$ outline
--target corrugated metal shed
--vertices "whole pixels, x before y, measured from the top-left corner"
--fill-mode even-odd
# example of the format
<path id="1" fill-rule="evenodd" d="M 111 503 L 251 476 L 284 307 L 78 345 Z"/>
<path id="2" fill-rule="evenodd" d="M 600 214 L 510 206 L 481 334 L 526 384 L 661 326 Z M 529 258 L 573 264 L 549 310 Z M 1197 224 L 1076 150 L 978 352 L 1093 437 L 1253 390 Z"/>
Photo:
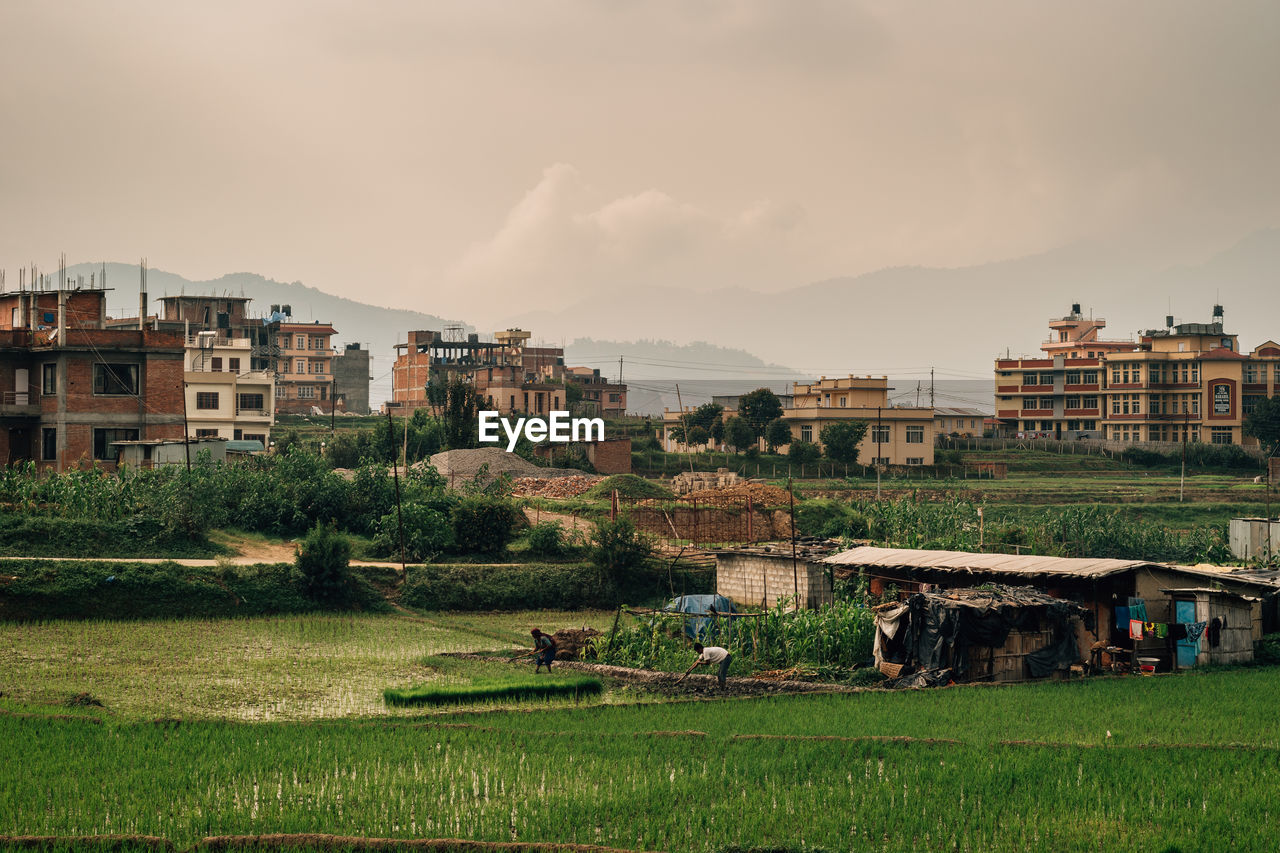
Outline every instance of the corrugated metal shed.
<path id="1" fill-rule="evenodd" d="M 936 550 L 894 549 L 865 546 L 848 550 L 825 558 L 823 562 L 852 569 L 862 567 L 927 569 L 933 571 L 976 574 L 997 574 L 1050 577 L 1100 578 L 1144 567 L 1164 567 L 1159 563 L 1137 560 L 1051 557 L 1047 556 L 990 554 Z"/>

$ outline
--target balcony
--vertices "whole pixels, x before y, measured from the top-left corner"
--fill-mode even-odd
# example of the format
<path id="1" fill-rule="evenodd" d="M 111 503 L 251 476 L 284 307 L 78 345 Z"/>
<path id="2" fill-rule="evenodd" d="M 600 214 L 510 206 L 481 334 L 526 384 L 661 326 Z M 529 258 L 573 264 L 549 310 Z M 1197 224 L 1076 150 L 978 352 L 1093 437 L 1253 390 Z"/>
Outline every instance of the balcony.
<path id="1" fill-rule="evenodd" d="M 27 392 L 7 391 L 0 393 L 0 416 L 9 417 L 38 417 L 41 409 L 34 395 Z"/>
<path id="2" fill-rule="evenodd" d="M 265 409 L 246 408 L 236 407 L 235 414 L 237 418 L 252 419 L 270 419 L 272 416 L 272 412 Z"/>

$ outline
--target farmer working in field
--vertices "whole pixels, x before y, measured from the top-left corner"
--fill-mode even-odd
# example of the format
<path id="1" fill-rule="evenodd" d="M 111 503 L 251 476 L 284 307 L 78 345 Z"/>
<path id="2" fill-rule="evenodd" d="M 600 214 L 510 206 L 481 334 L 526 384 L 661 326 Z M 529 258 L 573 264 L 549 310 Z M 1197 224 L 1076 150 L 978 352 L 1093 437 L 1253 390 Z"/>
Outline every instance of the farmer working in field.
<path id="1" fill-rule="evenodd" d="M 542 665 L 546 666 L 549 673 L 556 654 L 557 648 L 554 638 L 535 628 L 531 630 L 535 646 L 534 650 L 536 663 L 535 673 L 540 672 Z"/>
<path id="2" fill-rule="evenodd" d="M 699 643 L 695 643 L 692 649 L 700 655 L 686 672 L 686 676 L 694 667 L 712 664 L 719 664 L 718 675 L 719 686 L 723 689 L 726 685 L 726 677 L 732 658 L 731 654 L 724 648 L 715 646 L 705 647 Z"/>

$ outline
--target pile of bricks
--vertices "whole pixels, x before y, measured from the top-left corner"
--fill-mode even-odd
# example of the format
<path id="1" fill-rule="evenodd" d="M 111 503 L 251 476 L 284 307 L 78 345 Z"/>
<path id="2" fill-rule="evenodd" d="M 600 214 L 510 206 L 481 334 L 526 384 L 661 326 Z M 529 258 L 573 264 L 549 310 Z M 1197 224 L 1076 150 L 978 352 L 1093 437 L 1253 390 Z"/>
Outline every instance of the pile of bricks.
<path id="1" fill-rule="evenodd" d="M 786 490 L 766 484 L 742 481 L 738 484 L 719 488 L 694 491 L 687 493 L 683 496 L 686 500 L 696 500 L 701 504 L 724 506 L 745 506 L 749 496 L 756 507 L 771 506 L 785 506 L 789 503 L 790 495 Z"/>
<path id="2" fill-rule="evenodd" d="M 725 468 L 721 468 L 714 472 L 683 472 L 673 477 L 671 484 L 671 490 L 677 495 L 683 495 L 691 492 L 728 487 L 744 482 L 738 474 Z"/>

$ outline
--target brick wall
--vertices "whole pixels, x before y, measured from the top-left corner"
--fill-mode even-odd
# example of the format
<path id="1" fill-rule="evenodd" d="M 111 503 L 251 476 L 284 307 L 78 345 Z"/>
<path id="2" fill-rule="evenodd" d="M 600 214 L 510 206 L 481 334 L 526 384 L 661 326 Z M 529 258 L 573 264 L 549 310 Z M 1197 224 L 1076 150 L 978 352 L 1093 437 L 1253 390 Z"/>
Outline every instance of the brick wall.
<path id="1" fill-rule="evenodd" d="M 631 438 L 625 437 L 591 443 L 587 445 L 587 455 L 599 474 L 631 474 Z"/>
<path id="2" fill-rule="evenodd" d="M 794 563 L 789 555 L 782 556 L 736 553 L 717 553 L 716 592 L 744 605 L 775 606 L 780 598 L 794 598 L 798 587 L 802 607 L 812 608 L 833 602 L 831 580 L 825 564 L 809 562 L 802 559 Z"/>
<path id="3" fill-rule="evenodd" d="M 635 506 L 625 510 L 638 529 L 663 539 L 685 539 L 698 543 L 736 543 L 789 540 L 791 535 L 789 514 L 781 511 L 752 510 L 749 526 L 747 508 L 727 508 L 680 506 L 666 509 L 657 507 Z"/>

